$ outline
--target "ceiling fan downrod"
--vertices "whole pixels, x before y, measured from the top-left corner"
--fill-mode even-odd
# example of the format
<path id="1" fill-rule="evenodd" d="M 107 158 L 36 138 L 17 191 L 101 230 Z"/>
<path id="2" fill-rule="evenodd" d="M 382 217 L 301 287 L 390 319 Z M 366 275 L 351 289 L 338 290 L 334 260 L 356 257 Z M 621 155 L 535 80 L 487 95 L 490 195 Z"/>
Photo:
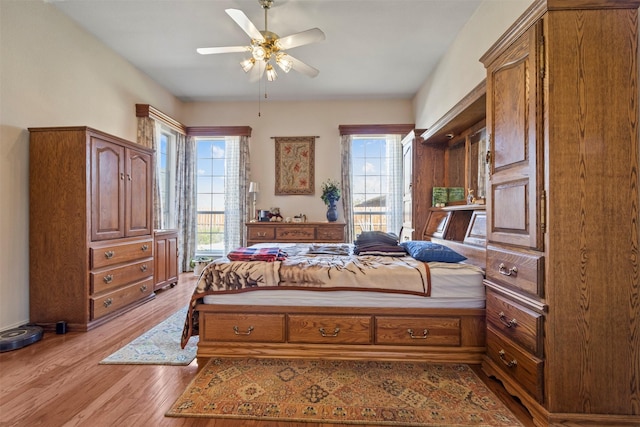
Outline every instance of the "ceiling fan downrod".
<path id="1" fill-rule="evenodd" d="M 267 14 L 272 5 L 274 0 L 258 0 L 260 5 L 264 10 L 264 31 L 266 32 L 268 31 L 267 22 Z"/>

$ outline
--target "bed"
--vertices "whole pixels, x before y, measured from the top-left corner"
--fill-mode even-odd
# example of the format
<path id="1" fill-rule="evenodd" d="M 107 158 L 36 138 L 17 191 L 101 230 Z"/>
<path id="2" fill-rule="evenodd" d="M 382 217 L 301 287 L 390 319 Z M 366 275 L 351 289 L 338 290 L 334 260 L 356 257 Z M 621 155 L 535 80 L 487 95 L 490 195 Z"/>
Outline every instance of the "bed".
<path id="1" fill-rule="evenodd" d="M 272 250 L 287 256 L 261 261 L 232 261 L 226 258 L 214 261 L 203 269 L 193 294 L 183 333 L 183 347 L 192 335 L 199 335 L 197 358 L 224 357 L 280 357 L 344 359 L 408 360 L 466 363 L 479 363 L 485 351 L 485 292 L 482 283 L 485 274 L 481 268 L 462 262 L 424 262 L 411 256 L 354 255 L 352 244 L 274 244 L 254 245 L 253 250 Z"/>

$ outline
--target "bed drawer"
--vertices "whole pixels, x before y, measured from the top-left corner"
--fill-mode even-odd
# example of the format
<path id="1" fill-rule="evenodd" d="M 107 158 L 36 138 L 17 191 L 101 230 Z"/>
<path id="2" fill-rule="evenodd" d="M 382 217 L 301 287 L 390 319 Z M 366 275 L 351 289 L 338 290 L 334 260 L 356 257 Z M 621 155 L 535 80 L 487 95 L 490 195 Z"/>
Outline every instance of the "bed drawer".
<path id="1" fill-rule="evenodd" d="M 110 289 L 114 289 L 130 282 L 142 280 L 154 274 L 154 266 L 153 259 L 150 258 L 143 261 L 124 266 L 101 271 L 90 273 L 91 293 L 96 294 Z"/>
<path id="2" fill-rule="evenodd" d="M 293 343 L 323 343 L 346 344 L 372 344 L 372 323 L 371 316 L 344 316 L 340 315 L 336 316 L 326 315 L 321 316 L 307 315 L 288 315 L 288 342 Z"/>
<path id="3" fill-rule="evenodd" d="M 514 341 L 536 356 L 542 356 L 543 315 L 530 310 L 519 304 L 488 289 L 487 289 L 486 312 L 488 322 L 505 336 Z"/>
<path id="4" fill-rule="evenodd" d="M 375 338 L 376 344 L 401 345 L 448 346 L 460 346 L 461 342 L 461 328 L 460 319 L 456 317 L 430 317 L 421 318 L 386 316 L 376 316 L 375 321 Z"/>
<path id="5" fill-rule="evenodd" d="M 508 251 L 503 249 L 499 249 L 488 247 L 487 252 L 486 279 L 491 281 L 504 284 L 528 293 L 535 296 L 544 297 L 544 292 L 543 282 L 544 276 L 544 258 L 541 256 L 520 252 Z"/>
<path id="6" fill-rule="evenodd" d="M 153 240 L 142 240 L 140 241 L 131 243 L 106 246 L 90 247 L 90 254 L 91 268 L 93 269 L 108 266 L 152 256 L 153 250 Z"/>
<path id="7" fill-rule="evenodd" d="M 294 227 L 286 227 L 276 228 L 275 232 L 277 241 L 296 241 L 315 240 L 315 228 L 312 226 L 296 226 Z"/>
<path id="8" fill-rule="evenodd" d="M 200 320 L 201 334 L 204 340 L 209 341 L 246 342 L 261 342 L 280 343 L 285 341 L 285 314 L 244 314 L 222 313 L 202 313 L 204 316 Z"/>
<path id="9" fill-rule="evenodd" d="M 135 283 L 123 288 L 103 295 L 98 297 L 93 297 L 90 299 L 91 319 L 97 319 L 120 309 L 136 301 L 152 294 L 153 290 L 153 277 L 149 279 Z"/>
<path id="10" fill-rule="evenodd" d="M 495 363 L 501 369 L 514 379 L 530 394 L 539 402 L 543 402 L 543 361 L 533 356 L 504 339 L 494 330 L 488 326 L 487 335 L 487 354 Z"/>

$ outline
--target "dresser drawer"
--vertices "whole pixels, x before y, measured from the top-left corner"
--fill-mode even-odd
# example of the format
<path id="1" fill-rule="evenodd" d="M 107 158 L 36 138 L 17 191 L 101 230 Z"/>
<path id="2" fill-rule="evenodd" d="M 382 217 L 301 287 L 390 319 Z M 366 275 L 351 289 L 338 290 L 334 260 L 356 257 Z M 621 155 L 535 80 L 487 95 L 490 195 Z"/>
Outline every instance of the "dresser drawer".
<path id="1" fill-rule="evenodd" d="M 503 338 L 492 328 L 488 326 L 487 335 L 487 356 L 492 359 L 498 367 L 514 379 L 530 394 L 539 402 L 543 402 L 543 361 L 531 355 Z"/>
<path id="2" fill-rule="evenodd" d="M 153 278 L 129 285 L 123 288 L 103 295 L 98 297 L 93 297 L 90 299 L 91 319 L 97 319 L 120 309 L 134 302 L 152 294 L 153 290 Z"/>
<path id="3" fill-rule="evenodd" d="M 277 241 L 292 241 L 311 240 L 315 240 L 315 228 L 312 226 L 287 226 L 283 227 L 278 227 L 275 231 Z"/>
<path id="4" fill-rule="evenodd" d="M 487 254 L 486 279 L 491 281 L 501 283 L 539 297 L 544 297 L 544 258 L 541 256 L 488 247 Z"/>
<path id="5" fill-rule="evenodd" d="M 153 252 L 153 240 L 149 239 L 131 243 L 110 245 L 110 246 L 90 247 L 90 260 L 92 269 L 108 266 L 152 256 Z"/>
<path id="6" fill-rule="evenodd" d="M 416 318 L 408 317 L 376 316 L 375 321 L 375 344 L 404 345 L 443 346 L 460 346 L 461 340 L 461 332 L 460 319 L 456 317 L 438 317 Z"/>
<path id="7" fill-rule="evenodd" d="M 504 336 L 516 342 L 534 355 L 538 356 L 542 356 L 543 329 L 543 315 L 530 310 L 519 304 L 487 288 L 486 311 L 487 321 L 496 329 L 500 331 Z"/>
<path id="8" fill-rule="evenodd" d="M 259 342 L 280 343 L 285 341 L 285 314 L 244 314 L 222 313 L 211 313 L 205 312 L 200 320 L 200 333 L 204 340 L 235 342 Z"/>
<path id="9" fill-rule="evenodd" d="M 114 289 L 131 282 L 142 280 L 154 274 L 154 263 L 152 257 L 148 259 L 124 266 L 104 270 L 97 272 L 90 272 L 91 293 L 96 294 L 110 289 Z"/>
<path id="10" fill-rule="evenodd" d="M 294 315 L 288 315 L 288 342 L 293 343 L 323 343 L 346 344 L 371 344 L 372 326 L 371 316 L 334 316 Z"/>
<path id="11" fill-rule="evenodd" d="M 344 226 L 338 227 L 327 227 L 319 226 L 316 230 L 316 240 L 319 242 L 344 242 Z"/>
<path id="12" fill-rule="evenodd" d="M 247 228 L 248 240 L 252 240 L 273 241 L 275 238 L 275 228 L 272 226 L 252 226 Z"/>

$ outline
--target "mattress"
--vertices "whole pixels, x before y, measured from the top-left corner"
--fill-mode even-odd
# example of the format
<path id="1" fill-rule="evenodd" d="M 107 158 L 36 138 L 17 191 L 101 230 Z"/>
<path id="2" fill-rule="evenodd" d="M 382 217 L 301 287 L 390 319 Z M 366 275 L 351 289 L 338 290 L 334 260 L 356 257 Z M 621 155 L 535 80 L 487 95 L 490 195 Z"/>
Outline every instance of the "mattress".
<path id="1" fill-rule="evenodd" d="M 429 266 L 431 274 L 431 297 L 404 294 L 361 291 L 346 291 L 342 290 L 332 291 L 296 290 L 279 289 L 259 290 L 237 294 L 205 295 L 202 301 L 206 304 L 241 305 L 299 306 L 346 307 L 414 308 L 485 308 L 485 290 L 483 284 L 484 272 L 479 268 L 472 265 L 460 263 L 448 263 L 430 262 Z"/>

